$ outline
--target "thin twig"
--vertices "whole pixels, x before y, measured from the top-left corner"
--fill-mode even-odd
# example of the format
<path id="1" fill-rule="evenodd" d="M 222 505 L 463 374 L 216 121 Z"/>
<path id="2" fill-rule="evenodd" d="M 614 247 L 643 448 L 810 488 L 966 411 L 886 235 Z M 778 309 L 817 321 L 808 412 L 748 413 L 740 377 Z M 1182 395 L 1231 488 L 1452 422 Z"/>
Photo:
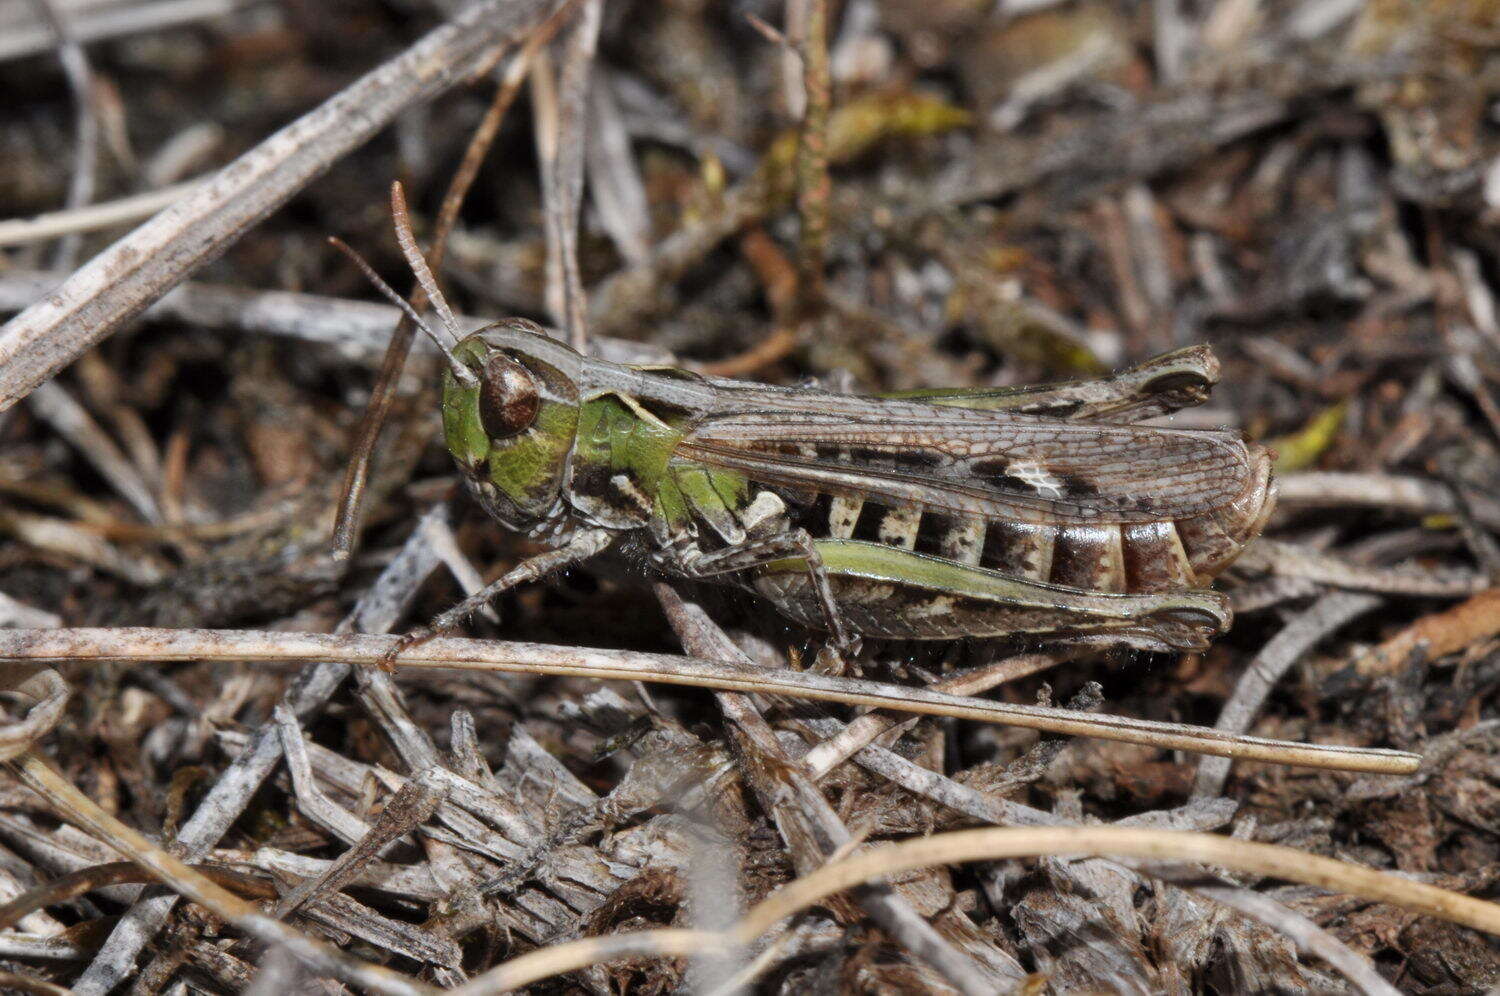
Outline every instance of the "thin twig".
<path id="1" fill-rule="evenodd" d="M 1284 507 L 1363 507 L 1418 515 L 1451 514 L 1455 509 L 1454 499 L 1448 487 L 1439 482 L 1417 477 L 1372 473 L 1308 472 L 1280 476 L 1278 483 L 1278 503 Z M 1472 496 L 1474 517 L 1489 529 L 1500 529 L 1500 500 L 1488 495 Z"/>
<path id="2" fill-rule="evenodd" d="M 1500 905 L 1338 860 L 1307 854 L 1292 848 L 1192 832 L 1092 827 L 1056 827 L 1052 828 L 995 828 L 951 832 L 875 846 L 826 866 L 783 887 L 754 909 L 730 932 L 659 930 L 611 936 L 608 945 L 594 938 L 557 945 L 511 960 L 454 991 L 452 996 L 487 996 L 627 954 L 683 955 L 703 946 L 748 943 L 785 919 L 853 885 L 925 867 L 1049 855 L 1129 856 L 1157 861 L 1194 862 L 1311 885 L 1401 907 L 1500 936 Z"/>
<path id="3" fill-rule="evenodd" d="M 37 416 L 82 453 L 121 497 L 125 499 L 146 522 L 158 524 L 164 520 L 155 495 L 146 480 L 87 410 L 60 382 L 49 382 L 39 386 L 30 398 L 30 407 Z"/>
<path id="4" fill-rule="evenodd" d="M 1242 674 L 1233 694 L 1223 707 L 1216 728 L 1227 733 L 1237 733 L 1249 728 L 1272 690 L 1284 674 L 1317 643 L 1342 625 L 1381 604 L 1381 600 L 1373 595 L 1347 592 L 1336 592 L 1324 596 L 1296 618 L 1262 648 L 1249 668 Z M 1200 761 L 1193 791 L 1195 799 L 1220 795 L 1231 764 L 1228 758 L 1205 758 Z"/>
<path id="5" fill-rule="evenodd" d="M 1332 554 L 1260 537 L 1247 548 L 1236 564 L 1236 569 L 1265 572 L 1280 577 L 1300 579 L 1330 586 L 1355 590 L 1428 597 L 1453 598 L 1471 595 L 1488 587 L 1488 579 L 1478 572 L 1457 569 L 1427 570 L 1416 567 L 1374 567 L 1349 561 Z"/>
<path id="6" fill-rule="evenodd" d="M 911 721 L 872 712 L 848 724 L 839 734 L 813 747 L 802 760 L 814 780 L 820 780 L 845 760 L 896 726 Z M 1003 684 L 1054 667 L 1072 656 L 1064 651 L 1048 654 L 1029 654 L 1008 658 L 931 685 L 931 690 L 958 695 L 975 695 Z"/>
<path id="7" fill-rule="evenodd" d="M 55 0 L 31 0 L 32 4 L 56 34 L 59 57 L 74 105 L 74 162 L 66 198 L 66 211 L 78 211 L 93 201 L 98 163 L 99 123 L 95 112 L 92 73 L 86 54 L 74 35 L 68 19 L 59 8 Z M 65 272 L 74 266 L 82 236 L 74 231 L 63 236 L 56 247 L 52 264 L 54 271 Z"/>
<path id="8" fill-rule="evenodd" d="M 74 36 L 82 44 L 132 34 L 151 32 L 210 18 L 221 17 L 241 7 L 249 6 L 252 0 L 137 0 L 129 3 L 96 4 L 78 13 L 72 26 Z M 12 23 L 0 24 L 0 62 L 7 62 L 17 58 L 47 50 L 55 43 L 55 34 L 46 23 Z"/>
<path id="9" fill-rule="evenodd" d="M 0 906 L 0 930 L 10 929 L 28 914 L 113 885 L 138 883 L 153 884 L 160 880 L 156 875 L 132 861 L 121 861 L 86 867 L 48 881 Z M 244 898 L 267 900 L 276 898 L 276 887 L 270 880 L 255 879 L 218 865 L 202 864 L 192 866 L 195 870 Z"/>
<path id="10" fill-rule="evenodd" d="M 1500 905 L 1365 867 L 1281 846 L 1200 833 L 1112 827 L 1058 827 L 1050 828 L 994 828 L 952 832 L 873 847 L 790 883 L 748 914 L 737 933 L 755 937 L 780 920 L 855 883 L 928 866 L 1049 854 L 1116 856 L 1206 864 L 1341 891 L 1379 902 L 1386 902 L 1500 936 Z"/>
<path id="11" fill-rule="evenodd" d="M 46 213 L 31 217 L 0 221 L 0 247 L 22 245 L 72 234 L 99 230 L 129 223 L 154 214 L 185 196 L 198 186 L 200 181 L 194 180 L 109 201 Z"/>
<path id="12" fill-rule="evenodd" d="M 187 281 L 178 285 L 142 313 L 146 319 L 178 322 L 210 330 L 232 330 L 285 337 L 335 347 L 349 359 L 368 363 L 383 356 L 401 312 L 393 306 L 376 302 L 285 291 L 260 290 Z M 19 269 L 0 272 L 0 311 L 18 311 L 43 298 L 55 283 L 55 276 L 45 271 Z M 596 337 L 591 341 L 591 353 L 617 363 L 672 363 L 671 355 L 658 347 L 621 339 Z M 461 329 L 467 334 L 493 322 L 493 317 L 455 315 Z M 421 338 L 414 347 L 419 350 L 434 348 Z M 712 374 L 711 363 L 694 367 Z M 434 231 L 441 228 L 446 202 Z"/>
<path id="13" fill-rule="evenodd" d="M 804 672 L 747 672 L 729 663 L 659 654 L 435 637 L 396 659 L 395 665 L 412 670 L 447 669 L 578 676 L 607 680 L 643 681 L 731 691 L 772 694 L 960 718 L 1251 760 L 1382 773 L 1411 773 L 1421 758 L 1407 752 L 1266 740 L 1178 724 L 964 698 L 928 690 Z M 351 666 L 380 664 L 403 642 L 400 637 L 345 633 L 332 634 L 228 630 L 177 630 L 142 628 L 0 631 L 0 661 L 155 661 L 215 659 L 284 664 L 332 660 Z"/>

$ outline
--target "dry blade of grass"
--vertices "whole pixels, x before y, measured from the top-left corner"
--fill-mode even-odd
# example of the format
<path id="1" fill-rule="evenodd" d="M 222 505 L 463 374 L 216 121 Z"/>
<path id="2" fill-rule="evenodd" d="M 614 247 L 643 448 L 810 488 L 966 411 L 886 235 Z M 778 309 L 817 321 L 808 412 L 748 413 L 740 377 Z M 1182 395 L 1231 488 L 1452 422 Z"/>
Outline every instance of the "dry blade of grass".
<path id="1" fill-rule="evenodd" d="M 931 715 L 940 715 L 1248 760 L 1386 774 L 1408 774 L 1419 768 L 1421 757 L 1402 751 L 1287 742 L 1232 734 L 1185 725 L 963 698 L 923 689 L 801 672 L 747 672 L 727 663 L 666 655 L 497 641 L 439 638 L 426 642 L 395 662 L 409 670 L 445 669 L 562 675 L 610 680 L 642 681 L 742 692 L 772 694 Z M 0 661 L 102 661 L 239 660 L 286 664 L 333 660 L 355 665 L 378 665 L 401 639 L 390 636 L 218 630 L 179 630 L 148 628 L 81 628 L 53 630 L 17 630 L 0 633 Z"/>
<path id="2" fill-rule="evenodd" d="M 65 206 L 70 209 L 83 209 L 94 199 L 101 129 L 95 106 L 93 73 L 88 58 L 73 29 L 70 18 L 54 0 L 32 0 L 33 7 L 49 24 L 57 38 L 57 54 L 70 90 L 74 106 L 74 161 Z M 80 233 L 71 232 L 62 236 L 54 250 L 53 267 L 60 271 L 73 268 L 81 241 Z"/>
<path id="3" fill-rule="evenodd" d="M 399 996 L 427 996 L 438 991 L 389 969 L 357 960 L 322 942 L 313 939 L 262 913 L 258 908 L 186 864 L 102 809 L 39 756 L 28 752 L 6 763 L 15 777 L 43 797 L 71 821 L 149 871 L 164 884 L 205 907 L 263 943 L 283 947 L 313 969 L 371 991 Z"/>
<path id="4" fill-rule="evenodd" d="M 1276 577 L 1297 579 L 1342 589 L 1438 598 L 1456 598 L 1468 596 L 1489 587 L 1489 579 L 1478 571 L 1454 569 L 1435 571 L 1410 566 L 1378 567 L 1355 563 L 1324 552 L 1261 537 L 1246 550 L 1246 555 L 1235 564 L 1238 569 L 1257 573 L 1262 572 Z"/>
<path id="5" fill-rule="evenodd" d="M 555 77 L 551 60 L 544 51 L 531 78 L 537 151 L 541 169 L 547 254 L 546 275 L 546 301 L 553 320 L 565 327 L 569 342 L 582 353 L 588 351 L 587 302 L 578 263 L 578 224 L 582 205 L 584 153 L 587 142 L 587 94 L 604 7 L 598 0 L 582 2 L 557 47 L 560 60 Z"/>
<path id="6" fill-rule="evenodd" d="M 1193 862 L 1310 885 L 1400 907 L 1500 936 L 1500 905 L 1343 861 L 1308 854 L 1291 848 L 1202 833 L 1114 827 L 1056 827 L 1052 828 L 992 828 L 951 832 L 875 846 L 827 865 L 784 886 L 753 909 L 733 928 L 723 932 L 656 930 L 586 939 L 551 946 L 514 959 L 456 990 L 453 996 L 484 996 L 516 989 L 545 978 L 623 956 L 681 956 L 705 946 L 746 945 L 788 918 L 847 888 L 921 868 L 972 862 L 1048 856 L 1130 857 L 1152 861 Z"/>
<path id="7" fill-rule="evenodd" d="M 248 4 L 248 0 L 141 0 L 131 3 L 76 3 L 68 5 L 74 18 L 73 32 L 80 43 L 95 42 L 115 37 L 160 30 L 223 15 Z M 49 49 L 54 43 L 54 34 L 46 22 L 28 11 L 12 9 L 13 5 L 7 5 L 0 27 L 0 63 Z"/>
<path id="8" fill-rule="evenodd" d="M 212 330 L 274 336 L 334 346 L 351 359 L 374 362 L 385 352 L 394 323 L 401 317 L 398 309 L 388 304 L 300 292 L 264 290 L 184 281 L 141 313 L 145 320 L 181 322 Z M 48 271 L 19 269 L 0 271 L 0 311 L 18 311 L 45 297 L 57 280 Z M 602 358 L 625 363 L 670 363 L 674 359 L 665 350 L 625 339 L 593 337 L 590 350 Z M 494 318 L 459 314 L 454 317 L 466 333 L 491 323 Z M 719 374 L 718 365 L 710 363 L 686 364 L 703 373 Z M 413 346 L 418 351 L 435 350 L 435 346 L 420 337 Z"/>
<path id="9" fill-rule="evenodd" d="M 71 691 L 67 683 L 54 669 L 46 668 L 39 670 L 24 664 L 0 664 L 0 691 L 13 694 L 17 693 L 35 700 L 23 719 L 17 722 L 0 725 L 0 761 L 12 759 L 30 749 L 31 745 L 51 731 L 62 719 Z"/>
<path id="10" fill-rule="evenodd" d="M 201 182 L 196 179 L 104 202 L 73 208 L 67 208 L 30 217 L 0 220 L 0 248 L 44 241 L 75 233 L 95 231 L 132 222 L 151 215 L 167 207 L 190 192 Z"/>
<path id="11" fill-rule="evenodd" d="M 1278 476 L 1278 506 L 1285 508 L 1373 508 L 1383 512 L 1422 515 L 1449 515 L 1457 511 L 1452 489 L 1439 482 L 1420 477 L 1377 473 L 1331 472 L 1303 472 Z M 1475 494 L 1469 496 L 1475 518 L 1488 529 L 1500 528 L 1500 501 L 1489 495 Z"/>
<path id="12" fill-rule="evenodd" d="M 1319 642 L 1341 626 L 1377 606 L 1379 602 L 1374 596 L 1353 592 L 1334 592 L 1324 596 L 1293 620 L 1264 646 L 1251 665 L 1240 675 L 1233 693 L 1222 707 L 1216 727 L 1227 732 L 1246 730 L 1260 712 L 1266 700 L 1288 670 Z M 1194 798 L 1211 798 L 1221 795 L 1231 767 L 1226 759 L 1204 759 L 1199 766 L 1194 789 Z"/>

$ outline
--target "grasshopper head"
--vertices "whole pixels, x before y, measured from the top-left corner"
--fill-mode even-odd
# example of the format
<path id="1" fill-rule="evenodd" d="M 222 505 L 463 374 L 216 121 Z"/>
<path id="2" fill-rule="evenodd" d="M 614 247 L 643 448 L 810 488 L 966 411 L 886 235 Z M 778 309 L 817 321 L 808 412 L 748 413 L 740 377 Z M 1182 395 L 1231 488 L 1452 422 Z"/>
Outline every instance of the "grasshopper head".
<path id="1" fill-rule="evenodd" d="M 464 384 L 450 371 L 445 373 L 442 407 L 446 444 L 475 494 L 490 513 L 508 528 L 529 533 L 545 528 L 566 483 L 578 423 L 580 354 L 547 336 L 540 327 L 523 319 L 510 319 L 479 330 L 463 338 L 452 352 L 457 362 L 474 374 L 474 384 Z"/>

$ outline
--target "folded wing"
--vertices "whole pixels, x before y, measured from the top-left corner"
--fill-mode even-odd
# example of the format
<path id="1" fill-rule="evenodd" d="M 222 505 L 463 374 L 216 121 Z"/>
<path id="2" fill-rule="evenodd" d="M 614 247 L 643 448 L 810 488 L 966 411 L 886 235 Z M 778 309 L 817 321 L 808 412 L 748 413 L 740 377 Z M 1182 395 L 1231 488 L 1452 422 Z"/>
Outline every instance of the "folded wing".
<path id="1" fill-rule="evenodd" d="M 914 503 L 952 513 L 1040 524 L 1136 523 L 1197 517 L 1237 502 L 1257 486 L 1257 463 L 1263 457 L 1230 433 L 1121 425 L 949 408 L 936 412 L 928 405 L 884 400 L 863 411 L 796 415 L 748 413 L 710 417 L 693 425 L 676 450 L 677 457 L 736 471 L 768 485 L 904 504 Z"/>

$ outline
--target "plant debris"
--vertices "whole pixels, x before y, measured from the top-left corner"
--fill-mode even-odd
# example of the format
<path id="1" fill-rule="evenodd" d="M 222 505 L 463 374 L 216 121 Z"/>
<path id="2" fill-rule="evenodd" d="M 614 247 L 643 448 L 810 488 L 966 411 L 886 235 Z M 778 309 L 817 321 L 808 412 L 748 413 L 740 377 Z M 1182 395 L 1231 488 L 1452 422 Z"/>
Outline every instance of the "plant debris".
<path id="1" fill-rule="evenodd" d="M 1492 0 L 1157 0 L 645 2 L 590 0 L 288 4 L 255 1 L 15 0 L 0 5 L 0 308 L 15 316 L 0 329 L 0 628 L 0 681 L 0 988 L 36 992 L 591 992 L 1484 992 L 1500 977 L 1500 6 Z M 508 593 L 468 625 L 497 667 L 460 639 L 427 647 L 442 668 L 382 669 L 380 652 L 542 548 L 497 526 L 459 488 L 437 414 L 439 354 L 419 336 L 403 369 L 380 357 L 414 330 L 326 240 L 351 244 L 387 279 L 407 280 L 386 207 L 395 180 L 461 329 L 519 314 L 609 359 L 850 391 L 1016 385 L 1090 376 L 1184 345 L 1210 343 L 1224 370 L 1211 401 L 1163 424 L 1231 428 L 1279 450 L 1280 505 L 1264 534 L 1221 581 L 1238 617 L 1209 651 L 1184 657 L 1000 643 L 869 645 L 854 677 L 819 673 L 818 638 L 723 590 L 661 584 L 628 556 L 586 562 Z M 1204 736 L 1412 751 L 1423 763 L 1404 775 L 1323 770 L 974 721 L 1040 707 L 1210 728 Z M 855 686 L 942 704 L 973 696 L 970 712 L 860 710 Z M 336 518 L 347 478 L 363 497 L 360 516 Z M 385 398 L 384 429 L 362 420 L 370 397 Z"/>

